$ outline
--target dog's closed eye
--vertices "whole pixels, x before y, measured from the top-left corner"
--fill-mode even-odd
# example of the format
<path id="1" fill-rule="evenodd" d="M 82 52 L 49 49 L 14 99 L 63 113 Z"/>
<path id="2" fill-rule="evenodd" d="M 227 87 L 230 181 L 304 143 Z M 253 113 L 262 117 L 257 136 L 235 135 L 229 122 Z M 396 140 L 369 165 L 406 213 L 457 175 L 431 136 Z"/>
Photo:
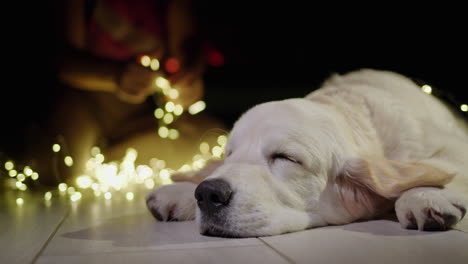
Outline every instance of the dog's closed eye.
<path id="1" fill-rule="evenodd" d="M 279 153 L 273 153 L 270 157 L 271 162 L 280 161 L 286 161 L 294 163 L 301 165 L 302 165 L 302 162 L 295 158 L 289 155 L 284 153 Z"/>

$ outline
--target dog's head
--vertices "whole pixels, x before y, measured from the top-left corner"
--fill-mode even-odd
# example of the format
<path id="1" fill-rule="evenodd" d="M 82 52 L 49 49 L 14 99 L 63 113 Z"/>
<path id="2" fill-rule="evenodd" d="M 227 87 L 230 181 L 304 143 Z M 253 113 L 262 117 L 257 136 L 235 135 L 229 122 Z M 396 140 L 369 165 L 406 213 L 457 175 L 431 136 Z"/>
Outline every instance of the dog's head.
<path id="1" fill-rule="evenodd" d="M 401 163 L 380 158 L 384 154 L 379 152 L 381 148 L 368 131 L 355 131 L 361 128 L 352 127 L 331 106 L 304 99 L 291 99 L 283 101 L 266 103 L 252 108 L 237 121 L 231 133 L 226 147 L 224 163 L 200 184 L 195 191 L 195 196 L 198 202 L 197 217 L 201 233 L 208 235 L 243 237 L 272 235 L 332 224 L 345 224 L 359 219 L 372 217 L 388 207 L 389 201 L 404 190 L 419 185 L 437 185 L 445 183 L 451 177 L 438 170 L 420 163 Z"/>

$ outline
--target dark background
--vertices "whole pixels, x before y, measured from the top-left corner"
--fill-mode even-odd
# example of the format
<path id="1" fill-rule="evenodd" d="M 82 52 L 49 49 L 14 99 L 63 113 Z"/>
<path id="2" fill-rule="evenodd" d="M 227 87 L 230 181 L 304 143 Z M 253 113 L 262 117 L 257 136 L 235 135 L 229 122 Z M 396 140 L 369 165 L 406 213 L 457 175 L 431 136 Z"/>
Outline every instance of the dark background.
<path id="1" fill-rule="evenodd" d="M 453 6 L 446 8 L 438 6 L 432 9 L 426 5 L 410 7 L 393 2 L 359 6 L 346 6 L 341 3 L 334 3 L 282 1 L 277 3 L 255 4 L 239 1 L 200 1 L 197 12 L 202 25 L 202 36 L 209 39 L 225 54 L 225 65 L 218 68 L 209 68 L 205 76 L 207 112 L 221 118 L 229 128 L 238 116 L 250 107 L 261 102 L 294 97 L 302 97 L 318 87 L 322 81 L 332 73 L 343 73 L 363 67 L 394 71 L 426 81 L 462 103 L 468 102 L 466 94 L 466 72 L 468 59 L 466 30 L 467 20 L 462 7 Z M 20 3 L 16 6 L 3 8 L 4 16 L 10 15 L 2 25 L 2 43 L 7 45 L 4 50 L 5 67 L 1 99 L 2 134 L 0 146 L 21 147 L 21 135 L 32 121 L 47 119 L 48 112 L 57 88 L 53 63 L 56 54 L 58 22 L 54 4 L 37 1 L 41 3 Z"/>

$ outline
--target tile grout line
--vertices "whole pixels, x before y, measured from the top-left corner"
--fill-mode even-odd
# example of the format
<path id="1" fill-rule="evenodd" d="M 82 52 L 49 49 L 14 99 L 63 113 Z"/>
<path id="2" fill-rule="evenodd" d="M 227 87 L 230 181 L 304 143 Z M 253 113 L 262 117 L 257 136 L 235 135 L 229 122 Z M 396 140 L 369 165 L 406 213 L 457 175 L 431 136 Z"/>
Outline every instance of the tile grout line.
<path id="1" fill-rule="evenodd" d="M 40 256 L 41 256 L 43 252 L 48 245 L 51 240 L 52 240 L 59 229 L 68 216 L 70 212 L 70 210 L 67 210 L 63 217 L 60 221 L 56 227 L 49 236 L 36 254 L 31 262 L 31 264 L 35 264 Z"/>
<path id="2" fill-rule="evenodd" d="M 290 258 L 272 246 L 262 239 L 263 238 L 257 237 L 258 241 L 259 240 L 265 245 L 279 255 L 289 263 L 294 264 L 296 263 Z"/>

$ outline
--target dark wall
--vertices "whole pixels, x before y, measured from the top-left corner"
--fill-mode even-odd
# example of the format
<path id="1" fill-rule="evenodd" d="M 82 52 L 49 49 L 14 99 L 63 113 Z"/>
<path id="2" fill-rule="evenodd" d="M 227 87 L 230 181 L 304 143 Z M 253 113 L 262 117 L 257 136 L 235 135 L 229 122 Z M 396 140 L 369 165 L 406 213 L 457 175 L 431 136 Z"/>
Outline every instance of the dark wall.
<path id="1" fill-rule="evenodd" d="M 341 73 L 365 67 L 396 71 L 426 81 L 451 94 L 461 101 L 468 101 L 466 94 L 466 63 L 468 59 L 465 15 L 460 13 L 464 8 L 452 6 L 448 9 L 439 6 L 427 11 L 427 6 L 412 8 L 386 3 L 373 6 L 354 7 L 344 6 L 340 3 L 316 4 L 305 1 L 282 1 L 278 3 L 259 4 L 243 3 L 239 1 L 200 1 L 197 11 L 201 22 L 204 37 L 210 39 L 225 55 L 225 66 L 218 68 L 209 68 L 206 74 L 206 91 L 207 111 L 224 120 L 229 126 L 243 112 L 257 103 L 273 100 L 303 96 L 319 86 L 326 77 L 335 72 Z M 4 55 L 5 71 L 0 106 L 2 129 L 1 146 L 15 147 L 15 137 L 20 140 L 30 121 L 45 119 L 57 88 L 53 66 L 58 38 L 57 33 L 62 25 L 57 22 L 57 6 L 52 2 L 39 1 L 33 5 L 29 3 L 3 9 L 15 18 L 3 23 L 2 42 L 7 45 Z"/>

